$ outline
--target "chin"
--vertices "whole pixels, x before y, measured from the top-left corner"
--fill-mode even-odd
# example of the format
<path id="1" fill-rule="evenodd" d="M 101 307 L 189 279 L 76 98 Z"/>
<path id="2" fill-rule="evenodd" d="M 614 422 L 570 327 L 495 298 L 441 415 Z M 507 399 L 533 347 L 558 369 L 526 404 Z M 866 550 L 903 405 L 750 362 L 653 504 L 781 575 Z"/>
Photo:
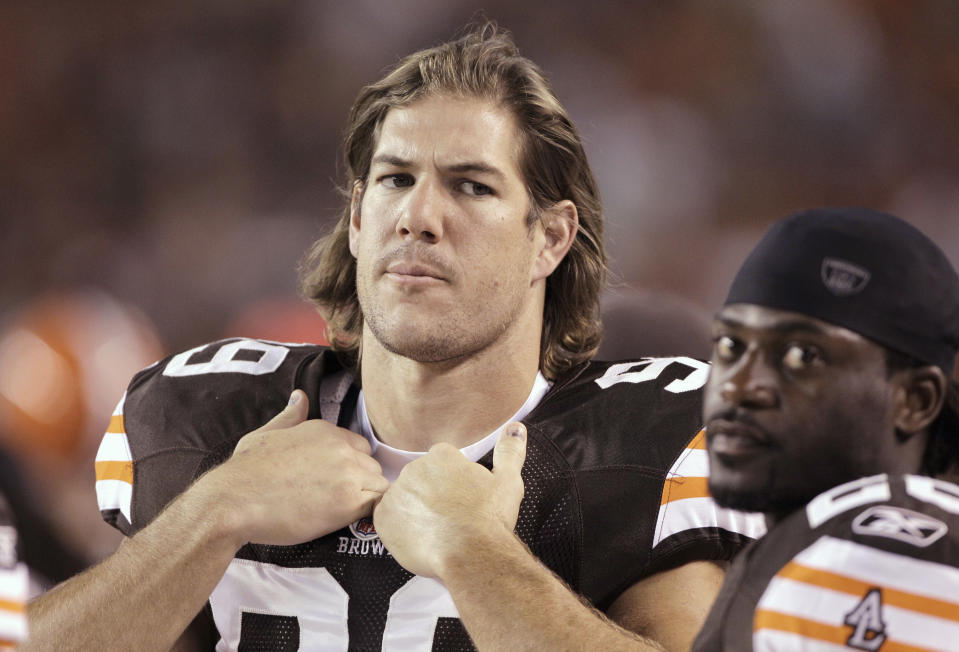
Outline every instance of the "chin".
<path id="1" fill-rule="evenodd" d="M 793 495 L 783 488 L 776 488 L 771 478 L 766 486 L 716 486 L 711 482 L 709 487 L 710 493 L 717 504 L 722 507 L 744 512 L 760 512 L 778 520 L 805 506 L 813 496 L 799 495 Z"/>
<path id="2" fill-rule="evenodd" d="M 404 336 L 380 339 L 382 346 L 391 353 L 422 363 L 438 363 L 461 358 L 468 350 L 464 351 L 464 347 L 457 342 L 453 342 L 441 337 L 429 336 L 414 338 L 405 333 Z"/>
<path id="3" fill-rule="evenodd" d="M 710 473 L 708 487 L 711 496 L 721 507 L 750 512 L 767 512 L 776 509 L 778 493 L 776 486 L 775 474 L 769 467 L 761 468 L 732 469 L 720 463 L 712 463 Z"/>
<path id="4" fill-rule="evenodd" d="M 768 491 L 744 488 L 723 488 L 710 486 L 710 492 L 716 503 L 722 507 L 747 512 L 768 512 L 775 508 L 775 501 Z"/>

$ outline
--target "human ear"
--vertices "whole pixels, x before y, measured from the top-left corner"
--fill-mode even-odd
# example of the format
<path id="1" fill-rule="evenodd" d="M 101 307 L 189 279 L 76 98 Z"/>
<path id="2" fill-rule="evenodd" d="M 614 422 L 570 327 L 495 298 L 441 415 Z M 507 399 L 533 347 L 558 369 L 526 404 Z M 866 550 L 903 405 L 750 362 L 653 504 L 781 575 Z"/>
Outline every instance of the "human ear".
<path id="1" fill-rule="evenodd" d="M 571 247 L 578 231 L 578 214 L 575 204 L 569 200 L 561 200 L 548 209 L 539 221 L 544 231 L 543 244 L 537 255 L 533 268 L 533 281 L 544 279 L 550 275 L 560 263 Z"/>
<path id="2" fill-rule="evenodd" d="M 356 259 L 358 248 L 358 239 L 360 227 L 360 206 L 363 194 L 363 181 L 358 179 L 354 182 L 351 195 L 350 210 L 349 235 L 349 244 L 351 253 Z"/>
<path id="3" fill-rule="evenodd" d="M 905 436 L 909 437 L 926 429 L 938 416 L 943 408 L 948 382 L 945 373 L 937 366 L 930 365 L 902 370 L 897 395 L 898 399 L 896 408 L 895 423 L 897 430 Z"/>

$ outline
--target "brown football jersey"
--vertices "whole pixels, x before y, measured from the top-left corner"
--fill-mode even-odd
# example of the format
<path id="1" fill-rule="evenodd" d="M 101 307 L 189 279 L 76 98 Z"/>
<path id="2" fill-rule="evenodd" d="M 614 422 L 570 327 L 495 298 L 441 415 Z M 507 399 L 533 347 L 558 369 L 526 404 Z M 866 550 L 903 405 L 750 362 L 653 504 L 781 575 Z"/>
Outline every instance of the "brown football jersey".
<path id="1" fill-rule="evenodd" d="M 706 492 L 706 462 L 700 420 L 700 389 L 705 381 L 707 364 L 687 358 L 648 358 L 630 363 L 586 363 L 560 378 L 524 420 L 528 430 L 528 451 L 523 473 L 526 490 L 515 531 L 539 559 L 599 609 L 606 609 L 622 591 L 648 575 L 699 559 L 729 559 L 757 533 L 756 521 L 716 507 Z M 228 458 L 240 437 L 265 423 L 284 407 L 293 388 L 304 389 L 310 399 L 310 415 L 349 428 L 356 418 L 357 383 L 331 352 L 321 347 L 237 339 L 208 344 L 159 362 L 135 377 L 119 406 L 96 459 L 98 495 L 104 518 L 129 535 L 142 527 L 201 473 Z M 396 563 L 379 540 L 368 518 L 339 531 L 295 546 L 247 545 L 240 550 L 210 599 L 208 612 L 221 639 L 218 649 L 460 650 L 473 648 L 447 591 L 437 581 L 412 575 Z M 491 453 L 479 461 L 490 468 Z"/>
<path id="2" fill-rule="evenodd" d="M 767 535 L 744 550 L 730 570 L 716 602 L 693 648 L 698 651 L 803 650 L 959 650 L 959 486 L 924 476 L 888 476 L 884 474 L 844 483 L 822 494 L 772 528 Z"/>

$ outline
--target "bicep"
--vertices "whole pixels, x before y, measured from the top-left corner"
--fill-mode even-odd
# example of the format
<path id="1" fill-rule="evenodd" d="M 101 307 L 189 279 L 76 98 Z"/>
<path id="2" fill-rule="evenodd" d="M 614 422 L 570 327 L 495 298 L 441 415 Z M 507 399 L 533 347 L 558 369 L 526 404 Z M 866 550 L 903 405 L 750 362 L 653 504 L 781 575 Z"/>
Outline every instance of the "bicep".
<path id="1" fill-rule="evenodd" d="M 617 598 L 607 611 L 607 615 L 619 625 L 657 642 L 667 650 L 689 650 L 721 587 L 727 566 L 726 562 L 695 561 L 676 568 L 654 574 L 632 585 Z"/>

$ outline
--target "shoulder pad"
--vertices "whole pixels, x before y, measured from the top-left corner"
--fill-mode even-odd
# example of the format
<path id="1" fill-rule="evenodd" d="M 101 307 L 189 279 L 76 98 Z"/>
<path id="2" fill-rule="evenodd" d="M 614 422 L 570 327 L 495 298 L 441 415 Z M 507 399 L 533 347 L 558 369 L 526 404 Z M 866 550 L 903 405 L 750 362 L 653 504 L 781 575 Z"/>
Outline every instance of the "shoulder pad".
<path id="1" fill-rule="evenodd" d="M 582 461 L 584 465 L 627 464 L 640 459 L 644 465 L 668 469 L 679 454 L 701 429 L 701 391 L 708 373 L 708 364 L 690 357 L 646 358 L 630 362 L 592 362 L 578 367 L 559 379 L 537 408 L 527 417 L 528 425 L 542 429 L 564 453 Z"/>
<path id="2" fill-rule="evenodd" d="M 302 388 L 311 399 L 310 417 L 319 417 L 319 381 L 324 374 L 342 371 L 329 350 L 312 344 L 286 344 L 268 341 L 234 338 L 208 344 L 168 357 L 135 375 L 112 418 L 97 455 L 97 494 L 105 518 L 125 531 L 139 529 L 194 480 L 198 474 L 228 457 L 241 437 L 265 423 L 284 408 L 293 389 Z"/>

